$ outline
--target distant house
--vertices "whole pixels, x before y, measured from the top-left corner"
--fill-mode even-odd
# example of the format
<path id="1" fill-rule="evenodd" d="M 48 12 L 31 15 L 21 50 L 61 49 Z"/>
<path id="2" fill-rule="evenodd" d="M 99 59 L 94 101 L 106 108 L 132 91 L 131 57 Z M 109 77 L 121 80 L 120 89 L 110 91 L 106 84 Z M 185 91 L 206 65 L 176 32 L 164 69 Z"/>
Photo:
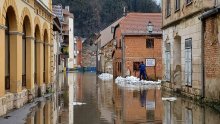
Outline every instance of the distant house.
<path id="1" fill-rule="evenodd" d="M 113 73 L 115 77 L 118 76 L 126 76 L 126 72 L 129 68 L 131 75 L 139 77 L 139 65 L 142 61 L 147 65 L 146 69 L 148 77 L 152 79 L 161 78 L 162 76 L 162 55 L 161 50 L 162 34 L 161 27 L 162 19 L 161 21 L 162 15 L 161 13 L 128 13 L 125 17 L 125 18 L 121 20 L 119 24 L 115 27 L 114 34 L 115 43 L 112 43 L 115 45 L 115 49 L 112 54 L 113 58 Z"/>
<path id="2" fill-rule="evenodd" d="M 82 66 L 89 71 L 95 71 L 96 69 L 96 53 L 97 49 L 95 45 L 95 41 L 100 35 L 96 33 L 93 34 L 88 38 L 84 41 L 82 45 L 83 45 L 82 50 L 83 48 L 82 53 Z"/>
<path id="3" fill-rule="evenodd" d="M 77 49 L 76 47 L 77 51 L 77 65 L 78 67 L 82 67 L 82 48 L 83 38 L 79 37 L 75 37 L 76 39 L 77 44 L 76 42 L 77 46 L 76 44 Z"/>
<path id="4" fill-rule="evenodd" d="M 111 73 L 111 74 L 113 73 L 112 56 L 113 48 L 114 50 L 113 43 L 113 39 L 114 29 L 117 24 L 125 17 L 123 17 L 117 20 L 106 28 L 100 32 L 100 37 L 96 40 L 97 50 L 97 68 L 98 72 L 102 72 Z"/>

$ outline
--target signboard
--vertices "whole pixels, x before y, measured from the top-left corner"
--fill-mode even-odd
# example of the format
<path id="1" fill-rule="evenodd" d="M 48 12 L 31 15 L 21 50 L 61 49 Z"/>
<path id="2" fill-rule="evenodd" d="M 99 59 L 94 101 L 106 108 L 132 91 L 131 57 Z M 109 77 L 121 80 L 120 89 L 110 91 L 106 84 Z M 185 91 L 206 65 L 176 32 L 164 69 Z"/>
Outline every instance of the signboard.
<path id="1" fill-rule="evenodd" d="M 146 101 L 146 110 L 155 110 L 155 105 L 156 107 L 155 102 L 155 101 Z"/>
<path id="2" fill-rule="evenodd" d="M 149 67 L 154 67 L 156 64 L 156 60 L 154 59 L 146 59 L 146 66 Z"/>

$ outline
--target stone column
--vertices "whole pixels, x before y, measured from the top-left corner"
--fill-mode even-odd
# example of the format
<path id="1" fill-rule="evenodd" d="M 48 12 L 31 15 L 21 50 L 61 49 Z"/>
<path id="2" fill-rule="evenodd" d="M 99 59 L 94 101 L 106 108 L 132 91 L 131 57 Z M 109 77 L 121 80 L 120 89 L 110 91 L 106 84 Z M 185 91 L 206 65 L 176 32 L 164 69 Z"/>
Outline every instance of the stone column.
<path id="1" fill-rule="evenodd" d="M 37 118 L 36 121 L 37 119 L 37 124 L 44 124 L 44 117 L 45 119 L 44 114 L 44 108 L 45 102 L 41 102 L 39 108 L 35 114 L 37 114 Z"/>
<path id="2" fill-rule="evenodd" d="M 43 65 L 44 67 L 43 62 L 43 42 L 38 40 L 37 42 L 36 40 L 36 46 L 37 44 L 36 48 L 37 56 L 37 63 L 36 61 L 37 67 L 37 79 L 36 77 L 38 86 L 43 86 Z"/>
<path id="3" fill-rule="evenodd" d="M 36 65 L 37 63 L 36 70 L 36 74 L 37 72 L 36 76 L 37 76 L 36 78 L 38 87 L 36 93 L 37 91 L 38 96 L 42 96 L 45 92 L 45 86 L 43 82 L 43 74 L 44 64 L 43 60 L 44 62 L 43 47 L 43 42 L 39 40 L 36 40 L 36 46 L 37 58 Z"/>
<path id="4" fill-rule="evenodd" d="M 15 31 L 11 31 L 10 34 L 10 92 L 14 93 L 18 93 L 21 92 L 22 88 L 22 33 Z"/>
<path id="5" fill-rule="evenodd" d="M 34 88 L 34 65 L 35 67 L 34 62 L 34 55 L 35 57 L 34 48 L 34 37 L 28 36 L 26 38 L 26 62 L 27 65 L 26 70 L 26 85 L 27 89 L 32 91 Z"/>
<path id="6" fill-rule="evenodd" d="M 0 83 L 1 81 L 0 86 L 0 97 L 1 97 L 5 95 L 5 28 L 7 27 L 0 25 L 0 34 L 1 38 L 0 43 Z"/>
<path id="7" fill-rule="evenodd" d="M 48 101 L 47 102 L 45 105 L 45 124 L 51 124 L 51 103 L 52 102 Z"/>

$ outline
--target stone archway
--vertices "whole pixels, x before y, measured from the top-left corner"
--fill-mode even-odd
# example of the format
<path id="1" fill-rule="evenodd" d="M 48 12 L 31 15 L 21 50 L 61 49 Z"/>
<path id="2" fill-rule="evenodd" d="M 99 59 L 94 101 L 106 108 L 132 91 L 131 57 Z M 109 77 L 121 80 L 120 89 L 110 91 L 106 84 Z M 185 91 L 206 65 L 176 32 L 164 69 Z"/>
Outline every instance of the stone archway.
<path id="1" fill-rule="evenodd" d="M 181 37 L 178 35 L 177 34 L 174 38 L 173 51 L 173 80 L 175 84 L 175 90 L 179 90 L 181 87 L 181 82 L 182 84 L 181 79 L 182 81 L 181 76 L 182 78 L 181 74 L 182 70 L 181 72 Z"/>
<path id="2" fill-rule="evenodd" d="M 28 72 L 31 67 L 29 66 L 31 66 L 31 62 L 29 62 L 31 59 L 32 55 L 30 55 L 32 51 L 30 48 L 31 47 L 32 47 L 30 43 L 27 42 L 33 42 L 31 41 L 27 41 L 30 39 L 28 39 L 31 35 L 31 25 L 30 20 L 28 16 L 25 16 L 24 20 L 23 21 L 23 29 L 22 33 L 23 31 L 22 44 L 22 86 L 25 87 L 27 86 L 27 77 L 28 78 L 31 78 L 27 76 L 27 73 L 28 75 L 27 70 Z M 29 72 L 30 74 L 32 73 L 30 72 Z M 29 84 L 30 82 L 30 81 L 28 82 Z M 29 58 L 26 57 L 28 56 Z M 28 79 L 30 80 L 32 79 Z"/>
<path id="3" fill-rule="evenodd" d="M 41 41 L 41 37 L 40 28 L 38 24 L 35 27 L 35 52 L 34 51 L 35 55 L 35 70 L 34 68 L 35 72 L 34 70 L 35 74 L 35 84 L 38 86 L 36 90 L 37 90 L 36 95 L 40 96 L 41 95 L 41 91 L 38 90 L 40 90 L 39 87 L 41 87 L 43 83 L 43 58 L 42 60 L 43 56 L 43 48 L 42 46 L 43 42 Z"/>
<path id="4" fill-rule="evenodd" d="M 22 62 L 20 58 L 22 57 L 22 50 L 21 52 L 22 46 L 21 42 L 22 34 L 21 32 L 17 32 L 19 31 L 18 26 L 19 23 L 17 19 L 18 19 L 16 13 L 17 15 L 17 9 L 15 9 L 12 5 L 11 7 L 10 4 L 8 8 L 6 8 L 5 19 L 5 24 L 7 27 L 5 35 L 5 61 L 6 65 L 5 68 L 5 89 L 8 90 L 13 93 L 17 93 L 21 91 L 22 89 L 21 83 L 22 81 L 22 76 L 21 72 L 22 72 L 21 68 Z M 6 3 L 4 7 L 8 5 L 7 4 Z"/>
<path id="5" fill-rule="evenodd" d="M 43 35 L 44 49 L 44 55 L 43 53 L 44 57 L 44 80 L 45 78 L 44 82 L 48 85 L 50 82 L 50 47 L 49 36 L 48 27 L 46 23 L 46 21 L 43 26 L 43 31 L 44 31 Z"/>
<path id="6" fill-rule="evenodd" d="M 26 48 L 21 50 L 23 51 L 22 54 L 23 54 L 22 61 L 22 76 L 23 74 L 22 83 L 23 86 L 26 86 L 27 89 L 32 90 L 34 87 L 34 39 L 32 25 L 32 20 L 31 15 L 28 9 L 28 8 L 25 7 L 22 12 L 21 19 L 20 17 L 21 26 L 23 30 L 23 42 L 22 46 Z"/>

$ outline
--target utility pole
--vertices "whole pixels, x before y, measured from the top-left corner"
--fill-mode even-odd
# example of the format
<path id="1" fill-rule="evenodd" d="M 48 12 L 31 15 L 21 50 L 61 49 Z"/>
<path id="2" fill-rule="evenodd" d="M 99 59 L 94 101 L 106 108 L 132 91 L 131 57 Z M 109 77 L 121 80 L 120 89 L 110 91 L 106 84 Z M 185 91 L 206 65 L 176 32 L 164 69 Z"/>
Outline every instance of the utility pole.
<path id="1" fill-rule="evenodd" d="M 122 75 L 124 78 L 125 74 L 125 44 L 124 39 L 125 35 L 123 33 L 122 38 L 122 68 L 121 66 L 122 70 L 121 68 L 122 72 Z"/>

